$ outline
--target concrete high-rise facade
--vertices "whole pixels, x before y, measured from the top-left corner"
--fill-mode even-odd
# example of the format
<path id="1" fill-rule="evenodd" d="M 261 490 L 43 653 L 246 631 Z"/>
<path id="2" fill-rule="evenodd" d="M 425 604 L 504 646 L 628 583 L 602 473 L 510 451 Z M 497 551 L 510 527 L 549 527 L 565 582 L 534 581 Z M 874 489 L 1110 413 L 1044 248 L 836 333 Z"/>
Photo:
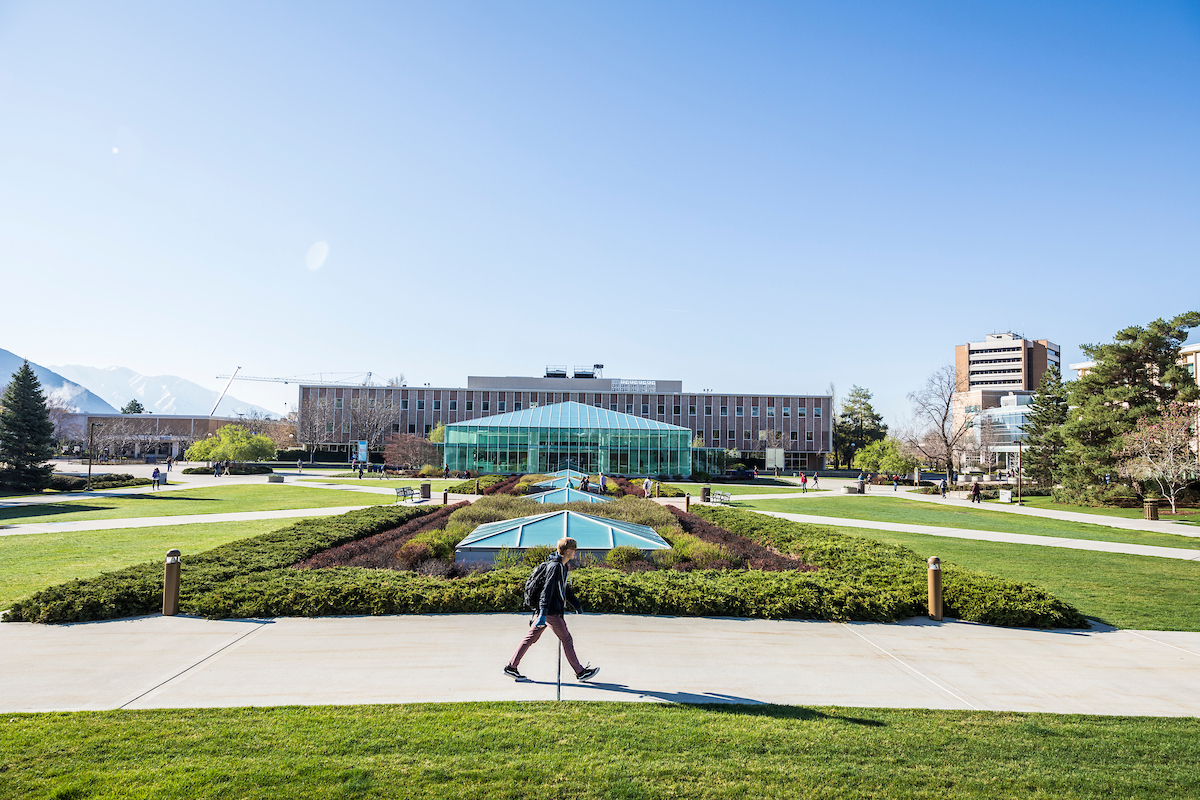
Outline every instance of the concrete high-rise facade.
<path id="1" fill-rule="evenodd" d="M 1048 340 L 1029 340 L 1010 332 L 988 334 L 982 342 L 969 343 L 957 346 L 955 362 L 959 391 L 964 392 L 976 390 L 1034 391 L 1046 371 L 1052 364 L 1061 370 L 1060 346 Z"/>

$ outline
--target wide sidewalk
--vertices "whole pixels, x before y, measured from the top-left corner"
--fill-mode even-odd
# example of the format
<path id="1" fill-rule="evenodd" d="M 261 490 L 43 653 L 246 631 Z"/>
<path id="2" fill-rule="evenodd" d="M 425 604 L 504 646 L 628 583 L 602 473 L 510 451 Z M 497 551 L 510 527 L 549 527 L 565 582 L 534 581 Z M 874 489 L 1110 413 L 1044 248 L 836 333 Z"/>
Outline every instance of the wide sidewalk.
<path id="1" fill-rule="evenodd" d="M 568 618 L 582 659 L 602 668 L 594 683 L 577 683 L 564 663 L 561 699 L 698 703 L 765 703 L 1162 716 L 1200 716 L 1200 634 L 1122 630 L 1052 631 L 1000 628 L 948 620 L 937 624 L 920 617 L 898 624 L 587 615 Z M 556 641 L 550 633 L 533 647 L 520 667 L 531 681 L 514 683 L 500 671 L 526 629 L 526 617 L 515 613 L 217 621 L 163 616 L 58 626 L 0 623 L 0 712 L 292 705 L 488 701 L 549 701 L 558 697 Z"/>

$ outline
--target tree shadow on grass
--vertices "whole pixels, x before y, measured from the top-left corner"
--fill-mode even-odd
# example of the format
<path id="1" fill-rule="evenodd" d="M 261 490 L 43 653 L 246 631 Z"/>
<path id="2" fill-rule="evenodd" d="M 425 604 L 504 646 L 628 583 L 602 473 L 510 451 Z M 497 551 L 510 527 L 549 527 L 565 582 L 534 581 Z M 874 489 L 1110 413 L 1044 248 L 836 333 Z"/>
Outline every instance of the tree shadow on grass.
<path id="1" fill-rule="evenodd" d="M 4 508 L 0 508 L 0 523 L 34 517 L 113 510 L 118 506 L 107 504 L 94 504 L 81 501 L 71 501 L 62 503 L 33 504 Z M 132 494 L 128 495 L 105 495 L 106 498 L 113 497 L 129 501 L 186 501 L 209 502 L 219 501 L 219 498 L 203 497 L 181 497 L 168 494 Z"/>

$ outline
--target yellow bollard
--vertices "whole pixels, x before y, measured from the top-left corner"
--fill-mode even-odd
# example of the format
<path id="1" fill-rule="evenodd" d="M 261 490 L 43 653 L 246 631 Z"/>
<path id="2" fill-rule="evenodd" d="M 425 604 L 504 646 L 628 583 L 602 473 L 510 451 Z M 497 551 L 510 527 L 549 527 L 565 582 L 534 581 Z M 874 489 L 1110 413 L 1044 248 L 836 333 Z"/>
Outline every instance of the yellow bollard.
<path id="1" fill-rule="evenodd" d="M 181 554 L 178 549 L 170 549 L 166 556 L 164 582 L 162 612 L 164 616 L 178 615 L 180 585 L 180 558 Z"/>
<path id="2" fill-rule="evenodd" d="M 941 621 L 943 617 L 942 582 L 942 575 L 939 557 L 929 557 L 928 562 L 928 615 L 931 620 Z"/>

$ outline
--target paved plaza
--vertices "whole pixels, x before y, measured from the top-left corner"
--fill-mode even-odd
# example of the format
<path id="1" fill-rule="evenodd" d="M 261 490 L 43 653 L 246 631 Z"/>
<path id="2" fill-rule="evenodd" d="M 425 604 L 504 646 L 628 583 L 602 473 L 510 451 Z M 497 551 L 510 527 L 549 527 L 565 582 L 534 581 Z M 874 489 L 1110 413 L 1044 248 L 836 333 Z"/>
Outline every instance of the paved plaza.
<path id="1" fill-rule="evenodd" d="M 1101 628 L 1089 631 L 1047 631 L 999 628 L 950 620 L 938 623 L 919 618 L 896 624 L 596 615 L 569 617 L 580 657 L 602 668 L 594 683 L 578 684 L 564 663 L 563 700 L 750 703 L 997 710 L 1115 715 L 1200 715 L 1200 633 L 1144 632 Z M 216 621 L 185 617 L 152 617 L 60 626 L 0 624 L 0 712 L 32 711 L 382 703 L 554 700 L 558 694 L 556 641 L 549 635 L 531 649 L 521 667 L 530 682 L 514 682 L 500 671 L 526 629 L 527 617 L 516 613 Z"/>
<path id="2" fill-rule="evenodd" d="M 565 700 L 764 703 L 999 710 L 1102 714 L 1190 716 L 1200 714 L 1200 633 L 1120 630 L 1041 631 L 922 619 L 887 624 L 595 615 L 570 617 L 581 658 L 603 668 L 596 682 L 579 685 L 568 670 L 559 689 L 555 641 L 547 635 L 521 664 L 530 682 L 515 683 L 500 671 L 526 629 L 527 617 L 515 613 L 257 620 L 217 620 L 160 616 L 70 625 L 0 624 L 0 711 L 521 700 Z M 349 486 L 302 482 L 287 472 L 285 485 L 346 491 L 346 507 L 57 523 L 8 524 L 0 535 L 339 514 L 352 508 L 354 494 L 395 494 L 367 480 Z M 775 516 L 806 522 L 1194 560 L 1200 560 L 1195 550 L 781 513 Z M 1075 514 L 1112 528 L 1197 535 L 1191 526 Z M 177 489 L 264 483 L 264 476 L 182 476 Z M 985 509 L 1065 519 L 1064 513 L 984 505 Z M 962 506 L 958 501 L 887 491 L 876 493 Z M 785 493 L 763 497 L 826 497 Z M 129 489 L 79 495 L 129 494 Z M 3 506 L 30 501 L 11 497 Z"/>

